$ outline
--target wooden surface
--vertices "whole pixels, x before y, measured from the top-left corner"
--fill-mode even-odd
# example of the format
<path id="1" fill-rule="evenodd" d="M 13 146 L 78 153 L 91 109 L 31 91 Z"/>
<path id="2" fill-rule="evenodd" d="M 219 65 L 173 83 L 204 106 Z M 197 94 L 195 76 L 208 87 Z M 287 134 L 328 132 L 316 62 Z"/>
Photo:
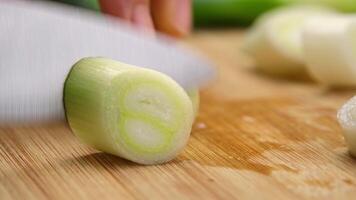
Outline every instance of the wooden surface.
<path id="1" fill-rule="evenodd" d="M 356 160 L 349 156 L 338 124 L 335 117 L 336 111 L 342 103 L 356 92 L 351 90 L 330 90 L 305 79 L 290 81 L 272 78 L 258 73 L 249 67 L 251 63 L 238 52 L 243 33 L 237 30 L 219 31 L 210 30 L 199 32 L 187 39 L 187 44 L 200 50 L 217 64 L 219 71 L 219 76 L 213 84 L 202 92 L 201 110 L 187 148 L 178 158 L 171 162 L 160 166 L 141 166 L 110 155 L 98 152 L 82 144 L 73 136 L 68 127 L 61 123 L 32 127 L 0 128 L 0 199 L 190 199 L 356 199 Z"/>

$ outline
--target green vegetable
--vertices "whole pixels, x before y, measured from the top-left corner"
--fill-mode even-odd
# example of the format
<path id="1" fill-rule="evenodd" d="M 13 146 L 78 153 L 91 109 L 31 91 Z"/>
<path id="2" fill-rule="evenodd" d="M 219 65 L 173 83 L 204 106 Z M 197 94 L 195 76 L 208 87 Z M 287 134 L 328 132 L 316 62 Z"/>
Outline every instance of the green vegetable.
<path id="1" fill-rule="evenodd" d="M 67 119 L 72 130 L 81 140 L 99 150 L 113 154 L 141 164 L 154 164 L 166 162 L 174 158 L 185 146 L 189 137 L 194 117 L 193 104 L 185 91 L 174 81 L 162 73 L 151 70 L 132 66 L 108 59 L 102 58 L 84 58 L 74 65 L 65 83 L 64 98 Z M 193 100 L 197 98 L 194 94 Z"/>
<path id="2" fill-rule="evenodd" d="M 100 9 L 99 3 L 98 0 L 56 0 L 58 1 L 69 4 L 82 7 L 85 8 L 91 9 L 92 10 L 99 11 Z"/>
<path id="3" fill-rule="evenodd" d="M 287 6 L 296 4 L 324 6 L 332 8 L 337 10 L 341 12 L 356 12 L 356 0 L 193 0 L 194 21 L 196 25 L 247 25 L 254 21 L 257 17 L 269 10 L 282 6 Z"/>
<path id="4" fill-rule="evenodd" d="M 297 4 L 316 5 L 325 6 L 336 9 L 337 10 L 343 12 L 355 12 L 356 10 L 356 1 L 354 0 L 281 0 L 282 3 L 287 4 Z"/>
<path id="5" fill-rule="evenodd" d="M 193 7 L 194 21 L 195 25 L 246 25 L 250 24 L 253 20 L 261 14 L 269 10 L 278 6 L 282 5 L 281 0 L 193 0 Z"/>

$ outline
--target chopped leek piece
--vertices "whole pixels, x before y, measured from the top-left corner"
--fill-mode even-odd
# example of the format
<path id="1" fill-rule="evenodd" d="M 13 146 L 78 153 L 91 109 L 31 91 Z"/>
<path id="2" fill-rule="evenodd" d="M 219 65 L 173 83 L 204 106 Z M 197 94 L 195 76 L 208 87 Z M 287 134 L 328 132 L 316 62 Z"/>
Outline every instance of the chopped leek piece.
<path id="1" fill-rule="evenodd" d="M 64 98 L 67 119 L 72 130 L 82 141 L 99 150 L 116 155 L 141 164 L 157 164 L 171 160 L 184 148 L 189 138 L 194 118 L 193 104 L 186 92 L 171 78 L 159 72 L 147 69 L 132 66 L 108 59 L 102 58 L 84 58 L 74 65 L 65 83 Z"/>
<path id="2" fill-rule="evenodd" d="M 257 69 L 269 74 L 288 76 L 303 73 L 305 70 L 305 63 L 302 48 L 301 35 L 303 26 L 311 17 L 323 15 L 330 15 L 331 11 L 328 9 L 318 7 L 300 6 L 295 7 L 281 8 L 265 14 L 258 19 L 247 36 L 243 44 L 242 49 L 245 52 L 255 60 Z"/>
<path id="3" fill-rule="evenodd" d="M 350 153 L 355 156 L 356 156 L 356 96 L 352 98 L 342 106 L 338 113 L 337 117 L 339 122 L 343 129 L 343 133 L 345 138 L 345 140 L 349 148 Z"/>
<path id="4" fill-rule="evenodd" d="M 356 61 L 355 57 L 356 49 L 356 17 L 354 16 L 343 15 L 339 16 L 321 17 L 312 19 L 305 25 L 303 33 L 303 44 L 307 66 L 312 77 L 319 82 L 329 86 L 356 86 Z"/>
<path id="5" fill-rule="evenodd" d="M 195 118 L 198 114 L 199 110 L 200 99 L 199 90 L 195 89 L 196 90 L 191 90 L 187 92 L 187 93 L 190 98 L 192 102 L 194 114 Z"/>

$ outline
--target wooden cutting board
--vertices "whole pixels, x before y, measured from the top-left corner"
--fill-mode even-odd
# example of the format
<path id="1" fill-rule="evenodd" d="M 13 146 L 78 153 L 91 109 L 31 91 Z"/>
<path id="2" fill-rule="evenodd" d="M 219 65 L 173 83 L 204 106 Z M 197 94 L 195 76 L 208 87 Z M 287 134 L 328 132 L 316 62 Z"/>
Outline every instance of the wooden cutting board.
<path id="1" fill-rule="evenodd" d="M 152 166 L 142 166 L 113 156 L 98 152 L 79 142 L 73 135 L 65 124 L 58 123 L 33 127 L 0 128 L 0 199 L 272 199 L 356 199 L 356 160 L 349 156 L 335 116 L 339 106 L 356 92 L 351 90 L 332 90 L 318 85 L 307 79 L 289 80 L 278 79 L 261 74 L 250 68 L 250 62 L 238 51 L 244 31 L 234 30 L 222 31 L 199 31 L 186 41 L 186 44 L 198 49 L 213 60 L 217 64 L 219 72 L 218 79 L 202 92 L 201 108 L 200 113 L 192 132 L 192 136 L 186 149 L 178 158 L 164 165 Z"/>

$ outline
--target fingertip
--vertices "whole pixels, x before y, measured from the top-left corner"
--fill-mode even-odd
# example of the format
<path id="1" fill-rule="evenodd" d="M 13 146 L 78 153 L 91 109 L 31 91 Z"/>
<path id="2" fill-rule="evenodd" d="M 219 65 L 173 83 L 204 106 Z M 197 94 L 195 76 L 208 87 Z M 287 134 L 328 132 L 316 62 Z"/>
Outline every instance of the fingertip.
<path id="1" fill-rule="evenodd" d="M 191 0 L 152 0 L 151 5 L 152 15 L 156 29 L 160 31 L 177 37 L 181 37 L 185 36 L 189 34 L 191 30 Z"/>
<path id="2" fill-rule="evenodd" d="M 139 29 L 146 34 L 154 36 L 155 34 L 154 26 L 150 12 L 150 7 L 148 3 L 138 3 L 133 6 L 133 7 L 131 19 L 131 22 Z"/>
<path id="3" fill-rule="evenodd" d="M 104 13 L 109 14 L 113 16 L 119 17 L 126 20 L 130 19 L 131 13 L 131 5 L 130 1 L 124 0 L 99 0 L 100 10 Z"/>

